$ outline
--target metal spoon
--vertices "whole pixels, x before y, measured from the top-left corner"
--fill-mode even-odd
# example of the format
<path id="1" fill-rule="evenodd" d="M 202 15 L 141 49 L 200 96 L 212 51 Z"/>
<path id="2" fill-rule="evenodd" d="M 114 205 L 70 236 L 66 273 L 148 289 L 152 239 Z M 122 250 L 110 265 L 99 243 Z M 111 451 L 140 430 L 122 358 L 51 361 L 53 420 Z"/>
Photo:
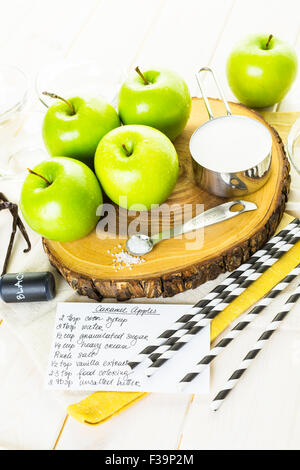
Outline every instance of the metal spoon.
<path id="1" fill-rule="evenodd" d="M 211 225 L 224 221 L 241 214 L 245 212 L 256 210 L 257 208 L 256 204 L 251 202 L 240 200 L 233 201 L 217 206 L 202 213 L 183 224 L 181 224 L 157 234 L 153 235 L 152 237 L 142 234 L 136 234 L 129 237 L 126 243 L 126 248 L 129 253 L 138 256 L 144 255 L 150 252 L 156 244 L 164 240 Z M 237 205 L 243 205 L 242 209 L 236 211 L 230 210 Z"/>

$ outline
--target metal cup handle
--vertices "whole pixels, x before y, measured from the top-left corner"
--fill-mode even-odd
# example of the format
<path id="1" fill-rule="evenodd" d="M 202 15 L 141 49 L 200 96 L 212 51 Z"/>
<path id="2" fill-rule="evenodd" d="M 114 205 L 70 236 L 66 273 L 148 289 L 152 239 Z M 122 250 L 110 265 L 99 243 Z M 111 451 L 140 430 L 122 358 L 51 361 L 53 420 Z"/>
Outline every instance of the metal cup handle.
<path id="1" fill-rule="evenodd" d="M 200 75 L 202 71 L 210 72 L 212 75 L 215 83 L 217 87 L 218 91 L 226 109 L 228 117 L 232 115 L 229 105 L 226 99 L 222 89 L 213 71 L 210 67 L 201 67 L 196 74 L 196 79 L 202 96 L 208 113 L 209 117 L 210 120 L 214 119 L 214 116 L 212 111 L 207 97 L 205 93 L 203 88 L 203 84 L 201 84 Z"/>

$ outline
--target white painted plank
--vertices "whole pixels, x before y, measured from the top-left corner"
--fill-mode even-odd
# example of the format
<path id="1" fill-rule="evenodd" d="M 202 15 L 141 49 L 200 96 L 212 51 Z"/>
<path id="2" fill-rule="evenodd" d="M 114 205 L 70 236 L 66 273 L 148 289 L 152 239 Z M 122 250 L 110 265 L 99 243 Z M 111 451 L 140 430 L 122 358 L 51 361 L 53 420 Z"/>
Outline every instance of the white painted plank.
<path id="1" fill-rule="evenodd" d="M 186 80 L 190 88 L 192 96 L 196 93 L 197 89 L 194 76 L 195 72 L 200 66 L 210 63 L 212 57 L 220 35 L 226 23 L 228 17 L 234 4 L 234 0 L 225 0 L 221 2 L 218 0 L 213 0 L 205 2 L 197 0 L 190 0 L 183 3 L 182 0 L 174 0 L 167 3 L 160 17 L 135 61 L 138 64 L 142 66 L 159 66 L 173 69 L 178 71 Z"/>
<path id="2" fill-rule="evenodd" d="M 12 449 L 52 449 L 65 415 L 65 411 L 59 403 L 54 399 L 52 394 L 44 390 L 41 375 L 21 344 L 3 321 L 0 327 L 0 381 L 1 385 L 0 398 L 0 446 Z"/>
<path id="3" fill-rule="evenodd" d="M 100 0 L 73 0 L 31 1 L 27 3 L 30 7 L 24 8 L 28 1 L 20 3 L 18 0 L 11 0 L 9 8 L 2 8 L 1 13 L 2 22 L 8 25 L 5 36 L 0 31 L 0 44 L 1 62 L 7 63 L 16 64 L 26 72 L 32 80 L 40 68 L 45 64 L 56 60 L 64 55 Z"/>
<path id="4" fill-rule="evenodd" d="M 293 331 L 279 330 L 263 350 L 218 411 L 214 413 L 209 408 L 210 401 L 220 389 L 253 343 L 261 333 L 261 329 L 251 327 L 241 341 L 236 341 L 216 362 L 212 370 L 212 378 L 210 398 L 196 398 L 191 406 L 181 444 L 181 449 L 300 449 L 300 423 L 299 419 L 300 409 L 299 389 L 300 385 L 299 367 L 300 363 L 300 342 L 297 343 L 297 353 L 295 353 L 295 335 Z M 297 329 L 297 338 L 299 338 L 300 330 Z"/>
<path id="5" fill-rule="evenodd" d="M 90 89 L 87 84 L 87 93 L 100 92 L 107 100 L 112 101 L 116 98 L 118 90 L 126 76 L 130 65 L 138 52 L 140 47 L 157 19 L 166 0 L 152 0 L 150 6 L 145 9 L 145 3 L 138 0 L 130 0 L 126 2 L 118 0 L 102 0 L 92 14 L 65 54 L 68 65 L 80 64 L 84 71 L 78 73 L 82 77 L 79 81 L 89 81 Z"/>
<path id="6" fill-rule="evenodd" d="M 11 41 L 16 37 L 22 24 L 27 21 L 29 17 L 32 13 L 38 2 L 38 0 L 26 0 L 25 2 L 22 0 L 12 0 L 8 2 L 2 0 L 1 4 L 0 27 L 0 41 L 1 47 L 10 48 Z"/>
<path id="7" fill-rule="evenodd" d="M 120 74 L 124 73 L 137 53 L 140 46 L 147 36 L 149 30 L 155 22 L 166 0 L 152 0 L 151 4 L 135 0 L 122 1 L 118 0 L 106 0 L 101 2 L 68 52 L 67 57 L 71 60 L 97 60 L 109 72 L 114 69 Z"/>

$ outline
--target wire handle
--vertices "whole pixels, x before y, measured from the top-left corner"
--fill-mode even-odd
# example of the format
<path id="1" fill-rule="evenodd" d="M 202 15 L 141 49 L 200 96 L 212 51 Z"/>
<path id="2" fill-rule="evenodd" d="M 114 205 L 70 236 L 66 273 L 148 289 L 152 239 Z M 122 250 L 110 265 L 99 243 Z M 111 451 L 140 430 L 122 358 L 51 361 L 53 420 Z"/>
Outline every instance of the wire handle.
<path id="1" fill-rule="evenodd" d="M 226 109 L 228 117 L 229 116 L 233 115 L 232 114 L 227 101 L 224 94 L 219 82 L 216 77 L 213 71 L 210 67 L 201 67 L 196 74 L 196 79 L 207 110 L 209 117 L 210 120 L 214 119 L 214 116 L 212 111 L 207 97 L 201 84 L 200 75 L 200 73 L 204 71 L 209 72 L 212 74 L 215 83 L 217 87 L 219 93 Z"/>

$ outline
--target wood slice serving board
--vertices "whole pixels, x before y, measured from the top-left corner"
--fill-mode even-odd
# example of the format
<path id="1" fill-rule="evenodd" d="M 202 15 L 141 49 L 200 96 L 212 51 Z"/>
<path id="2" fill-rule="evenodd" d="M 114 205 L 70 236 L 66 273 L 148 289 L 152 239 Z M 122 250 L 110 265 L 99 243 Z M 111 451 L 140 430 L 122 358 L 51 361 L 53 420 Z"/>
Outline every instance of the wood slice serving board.
<path id="1" fill-rule="evenodd" d="M 144 263 L 121 269 L 117 271 L 113 265 L 111 252 L 121 251 L 118 245 L 125 246 L 126 236 L 119 232 L 119 234 L 94 230 L 89 236 L 74 242 L 61 243 L 43 239 L 43 246 L 51 262 L 78 293 L 97 300 L 104 298 L 114 298 L 125 300 L 135 297 L 147 297 L 170 296 L 195 287 L 207 281 L 215 278 L 221 273 L 234 269 L 244 262 L 273 235 L 284 211 L 290 184 L 289 166 L 280 137 L 274 129 L 258 114 L 240 104 L 230 103 L 232 113 L 253 117 L 265 124 L 273 136 L 273 151 L 271 176 L 266 185 L 257 192 L 244 198 L 257 204 L 258 210 L 245 213 L 227 221 L 205 228 L 197 242 L 191 240 L 191 234 L 164 241 L 157 245 L 153 251 L 144 257 Z M 189 204 L 190 211 L 189 218 L 196 214 L 196 205 L 203 204 L 205 210 L 227 201 L 200 190 L 194 183 L 189 144 L 190 138 L 195 129 L 207 120 L 207 113 L 202 99 L 193 98 L 190 120 L 183 133 L 174 142 L 180 161 L 180 174 L 176 187 L 162 210 L 141 213 L 128 217 L 128 224 L 138 220 L 143 228 L 152 227 L 152 234 L 161 227 L 161 214 L 171 205 L 174 209 L 171 215 L 171 223 L 175 224 L 182 221 L 182 206 Z M 209 99 L 215 117 L 224 114 L 224 106 L 220 100 Z M 117 217 L 123 220 L 127 212 L 116 207 Z"/>

